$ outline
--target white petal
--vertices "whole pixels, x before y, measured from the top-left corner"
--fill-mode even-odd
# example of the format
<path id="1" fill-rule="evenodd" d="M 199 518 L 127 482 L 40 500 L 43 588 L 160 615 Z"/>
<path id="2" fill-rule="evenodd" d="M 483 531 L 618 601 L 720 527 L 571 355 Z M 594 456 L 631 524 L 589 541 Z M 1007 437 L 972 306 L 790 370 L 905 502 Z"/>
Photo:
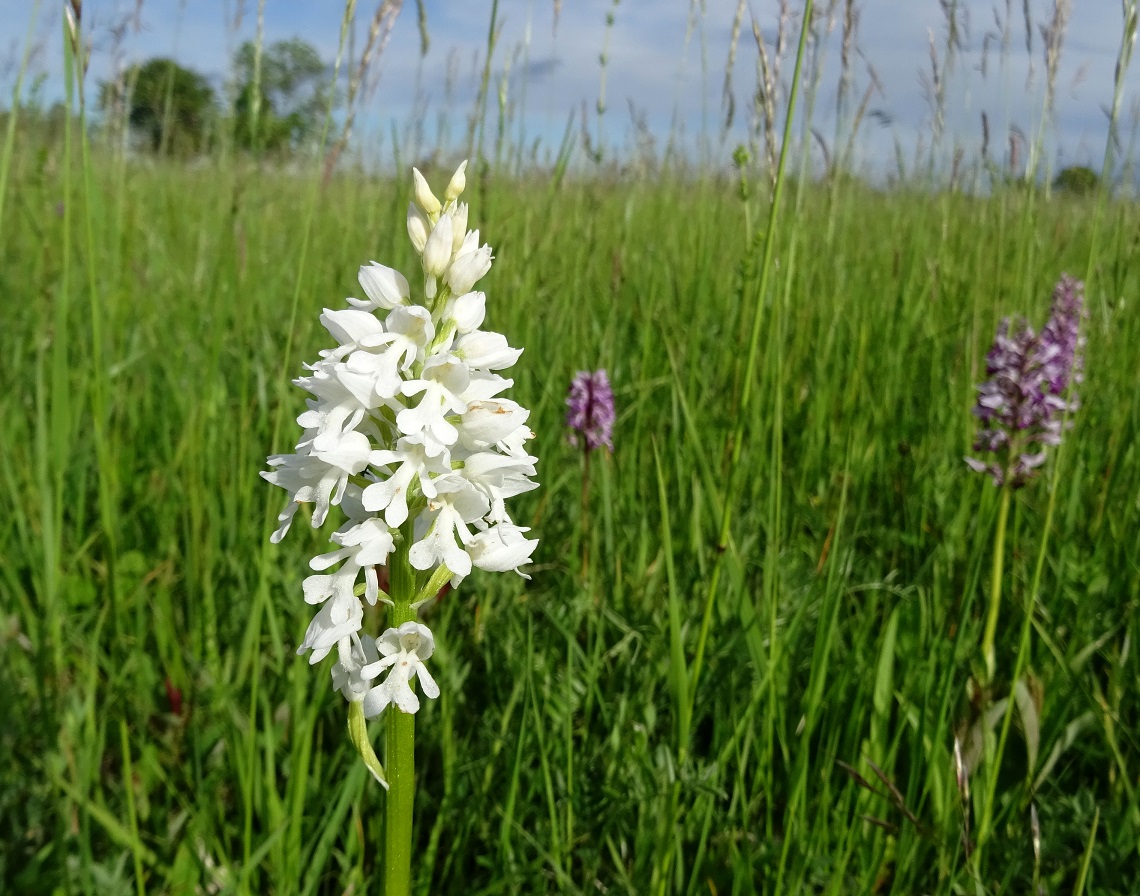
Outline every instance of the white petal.
<path id="1" fill-rule="evenodd" d="M 367 718 L 373 718 L 380 715 L 387 707 L 391 701 L 387 690 L 381 686 L 377 686 L 370 689 L 365 695 L 362 701 L 364 713 Z"/>
<path id="2" fill-rule="evenodd" d="M 455 322 L 457 330 L 460 334 L 468 333 L 478 328 L 484 322 L 486 297 L 483 292 L 467 292 L 453 299 L 449 309 L 449 315 Z"/>
<path id="3" fill-rule="evenodd" d="M 430 698 L 434 699 L 439 697 L 440 693 L 439 687 L 424 665 L 420 664 L 417 669 L 417 675 L 419 679 L 425 695 Z"/>
<path id="4" fill-rule="evenodd" d="M 452 217 L 453 229 L 453 254 L 458 253 L 466 236 L 469 208 L 467 203 L 457 203 L 450 213 Z"/>
<path id="5" fill-rule="evenodd" d="M 538 543 L 537 539 L 531 540 L 525 539 L 521 533 L 526 530 L 507 523 L 500 524 L 476 535 L 468 546 L 475 566 L 486 571 L 502 572 L 512 570 L 517 571 L 517 567 L 529 562 L 532 554 Z"/>
<path id="6" fill-rule="evenodd" d="M 464 160 L 458 167 L 450 180 L 445 192 L 445 201 L 453 202 L 463 193 L 466 184 L 465 171 L 467 164 L 467 160 Z"/>
<path id="7" fill-rule="evenodd" d="M 421 703 L 409 684 L 405 681 L 401 681 L 400 686 L 393 687 L 391 697 L 394 704 L 402 711 L 409 714 L 413 714 L 418 711 Z"/>
<path id="8" fill-rule="evenodd" d="M 440 217 L 433 229 L 424 247 L 422 258 L 424 272 L 429 277 L 439 278 L 446 271 L 451 260 L 452 252 L 452 223 L 450 217 L 445 215 Z"/>
<path id="9" fill-rule="evenodd" d="M 409 204 L 407 215 L 407 230 L 412 243 L 417 253 L 422 254 L 424 250 L 431 228 L 430 222 L 425 214 L 413 202 Z"/>
<path id="10" fill-rule="evenodd" d="M 424 177 L 418 169 L 413 168 L 414 193 L 417 205 L 430 216 L 440 213 L 441 205 L 438 199 L 431 190 Z"/>
<path id="11" fill-rule="evenodd" d="M 503 335 L 493 332 L 475 331 L 460 337 L 456 345 L 455 353 L 474 367 L 496 370 L 507 368 L 514 364 L 522 353 L 522 349 L 511 349 Z"/>
<path id="12" fill-rule="evenodd" d="M 477 249 L 457 255 L 447 271 L 448 283 L 454 293 L 459 294 L 465 293 L 471 290 L 472 286 L 488 272 L 491 266 L 492 260 L 491 248 L 485 245 Z"/>
<path id="13" fill-rule="evenodd" d="M 360 601 L 351 594 L 337 593 L 333 599 L 327 601 L 311 622 L 302 643 L 296 652 L 300 654 L 307 650 L 313 651 L 309 659 L 310 664 L 315 664 L 325 657 L 341 638 L 348 637 L 360 631 L 363 620 L 363 609 Z"/>
<path id="14" fill-rule="evenodd" d="M 370 309 L 391 309 L 408 303 L 410 294 L 409 281 L 398 271 L 373 261 L 369 265 L 359 267 L 358 279 L 370 301 L 364 303 L 359 300 L 349 299 L 352 304 Z"/>
<path id="15" fill-rule="evenodd" d="M 330 334 L 342 346 L 354 345 L 367 336 L 383 332 L 384 326 L 374 315 L 367 311 L 352 309 L 337 310 L 325 309 L 320 318 L 320 322 Z"/>
<path id="16" fill-rule="evenodd" d="M 512 400 L 491 400 L 471 402 L 466 413 L 461 417 L 461 441 L 470 447 L 493 444 L 507 437 L 526 422 L 530 412 Z"/>

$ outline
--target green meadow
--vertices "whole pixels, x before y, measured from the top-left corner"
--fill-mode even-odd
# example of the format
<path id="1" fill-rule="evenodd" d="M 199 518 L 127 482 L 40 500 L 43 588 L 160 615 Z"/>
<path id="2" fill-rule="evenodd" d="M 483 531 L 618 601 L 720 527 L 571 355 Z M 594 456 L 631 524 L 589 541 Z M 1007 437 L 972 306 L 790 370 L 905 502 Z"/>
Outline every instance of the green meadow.
<path id="1" fill-rule="evenodd" d="M 413 893 L 823 894 L 1136 893 L 1140 855 L 1140 457 L 1139 453 L 1140 213 L 1130 200 L 1011 186 L 974 196 L 921 179 L 878 190 L 855 178 L 787 179 L 773 229 L 767 173 L 514 169 L 473 159 L 465 199 L 497 259 L 485 280 L 489 326 L 523 349 L 510 395 L 530 409 L 540 489 L 514 499 L 512 517 L 542 539 L 527 579 L 478 571 L 430 610 L 441 695 L 418 712 Z M 284 498 L 258 476 L 268 454 L 291 451 L 305 401 L 290 380 L 330 342 L 317 316 L 359 292 L 356 269 L 371 259 L 411 272 L 415 258 L 403 224 L 412 182 L 346 168 L 326 179 L 319 160 L 286 169 L 222 151 L 192 164 L 109 153 L 71 124 L 57 141 L 20 129 L 3 160 L 6 189 L 0 211 L 0 340 L 7 380 L 0 401 L 0 815 L 0 891 L 16 894 L 357 894 L 380 892 L 384 797 L 349 742 L 328 659 L 313 669 L 295 652 L 311 616 L 300 583 L 328 536 L 300 523 L 280 546 L 268 542 Z M 1087 281 L 1086 358 L 1079 410 L 1037 479 L 1014 493 L 1006 532 L 995 680 L 985 685 L 980 646 L 989 601 L 1000 490 L 965 465 L 978 423 L 971 413 L 997 323 L 1008 314 L 1043 323 L 1053 286 L 1064 271 Z M 613 452 L 591 456 L 583 519 L 583 457 L 565 441 L 565 392 L 576 370 L 607 369 L 618 403 Z M 454 165 L 424 169 L 442 187 Z"/>

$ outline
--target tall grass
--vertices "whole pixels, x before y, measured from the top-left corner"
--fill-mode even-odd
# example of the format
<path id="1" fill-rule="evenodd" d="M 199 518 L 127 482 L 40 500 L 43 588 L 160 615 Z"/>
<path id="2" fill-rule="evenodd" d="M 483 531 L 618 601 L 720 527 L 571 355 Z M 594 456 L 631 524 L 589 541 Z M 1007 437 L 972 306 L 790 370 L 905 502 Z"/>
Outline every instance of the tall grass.
<path id="1" fill-rule="evenodd" d="M 521 498 L 518 519 L 543 537 L 530 581 L 475 574 L 434 611 L 441 698 L 420 710 L 415 875 L 417 892 L 935 893 L 980 892 L 1133 892 L 1140 827 L 1135 791 L 1138 763 L 1140 489 L 1136 208 L 1120 201 L 1043 196 L 1007 188 L 983 198 L 904 186 L 880 193 L 852 180 L 789 183 L 788 213 L 772 236 L 773 276 L 762 288 L 759 262 L 770 193 L 718 177 L 554 179 L 489 171 L 472 182 L 472 203 L 498 258 L 486 282 L 492 326 L 525 349 L 512 394 L 533 411 L 542 488 Z M 313 543 L 266 549 L 277 499 L 257 476 L 267 453 L 288 449 L 277 422 L 302 410 L 285 376 L 324 344 L 316 314 L 355 291 L 355 267 L 372 257 L 408 270 L 413 257 L 401 233 L 407 186 L 367 175 L 298 177 L 218 159 L 200 166 L 111 164 L 73 133 L 63 146 L 20 141 L 10 158 L 0 257 L 9 388 L 0 394 L 0 476 L 9 509 L 0 519 L 0 837 L 0 890 L 18 893 L 341 893 L 379 890 L 382 798 L 346 739 L 342 700 L 293 652 L 307 622 L 299 587 Z M 1013 715 L 982 868 L 967 860 L 973 811 L 955 782 L 954 736 L 967 748 L 980 730 L 971 698 L 998 505 L 994 488 L 964 468 L 975 424 L 969 414 L 997 319 L 1012 312 L 1040 316 L 1059 272 L 1088 272 L 1091 312 L 1083 402 L 1054 475 L 1019 494 L 1010 513 L 998 668 L 1026 667 L 1033 710 Z M 613 457 L 594 466 L 589 588 L 578 573 L 580 462 L 561 434 L 565 388 L 576 369 L 607 367 L 619 405 Z M 721 570 L 706 637 L 700 627 L 712 570 Z M 760 348 L 754 372 L 741 362 L 756 323 Z M 1041 859 L 1035 868 L 1029 806 L 1040 817 Z M 1049 547 L 1037 569 L 1044 520 Z"/>

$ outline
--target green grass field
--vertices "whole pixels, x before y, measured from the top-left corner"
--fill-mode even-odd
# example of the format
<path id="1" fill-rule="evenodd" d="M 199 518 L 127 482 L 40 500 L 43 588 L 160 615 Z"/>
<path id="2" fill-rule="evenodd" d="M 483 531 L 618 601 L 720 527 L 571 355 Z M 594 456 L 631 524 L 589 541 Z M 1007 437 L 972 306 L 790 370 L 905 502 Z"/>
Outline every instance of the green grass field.
<path id="1" fill-rule="evenodd" d="M 1140 620 L 1140 391 L 1140 214 L 1131 202 L 1107 200 L 1096 234 L 1097 201 L 1009 188 L 983 198 L 920 187 L 875 191 L 853 180 L 787 184 L 766 290 L 759 281 L 768 196 L 758 183 L 746 203 L 730 177 L 515 176 L 474 165 L 467 198 L 497 261 L 485 281 L 490 326 L 524 349 L 511 395 L 531 409 L 541 489 L 515 499 L 513 517 L 542 538 L 529 580 L 476 572 L 432 616 L 441 696 L 418 713 L 415 893 L 1136 894 L 1140 852 Z M 231 157 L 192 167 L 82 154 L 77 133 L 66 144 L 14 144 L 0 226 L 1 342 L 8 384 L 0 395 L 0 479 L 7 507 L 0 530 L 0 891 L 17 894 L 379 893 L 384 796 L 350 746 L 327 660 L 314 670 L 294 653 L 310 616 L 299 585 L 323 536 L 302 525 L 280 546 L 268 543 L 282 496 L 258 477 L 268 454 L 291 450 L 303 396 L 289 382 L 328 340 L 316 317 L 358 291 L 355 269 L 372 258 L 408 271 L 414 259 L 403 228 L 410 183 L 343 174 L 322 186 L 319 162 L 298 176 Z M 1053 284 L 1064 271 L 1087 279 L 1087 370 L 1072 428 L 1038 480 L 1016 493 L 1009 523 L 995 685 L 977 693 L 999 490 L 964 465 L 977 425 L 970 412 L 998 320 L 1012 313 L 1043 322 Z M 580 525 L 582 458 L 565 442 L 563 398 L 575 370 L 608 368 L 619 406 L 613 455 L 592 460 L 590 527 Z M 968 755 L 1001 740 L 1000 765 L 981 763 L 965 797 L 956 780 L 955 735 Z M 993 823 L 980 853 L 969 854 L 991 790 Z M 744 363 L 756 314 L 761 342 L 754 371 Z M 738 476 L 728 477 L 737 420 L 743 422 Z M 705 638 L 700 631 L 715 567 L 717 583 Z M 717 532 L 727 502 L 732 526 L 723 552 Z"/>

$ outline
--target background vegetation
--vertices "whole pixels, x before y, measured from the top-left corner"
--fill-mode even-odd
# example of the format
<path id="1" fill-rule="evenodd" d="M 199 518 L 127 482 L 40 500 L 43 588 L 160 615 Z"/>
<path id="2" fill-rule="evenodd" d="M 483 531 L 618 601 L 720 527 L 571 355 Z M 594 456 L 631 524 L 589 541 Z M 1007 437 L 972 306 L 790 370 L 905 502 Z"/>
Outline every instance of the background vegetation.
<path id="1" fill-rule="evenodd" d="M 531 580 L 477 573 L 433 611 L 441 697 L 419 713 L 418 893 L 1134 893 L 1138 854 L 1140 505 L 1136 208 L 1100 193 L 1043 195 L 1034 184 L 971 197 L 920 178 L 882 192 L 842 175 L 790 184 L 767 290 L 757 280 L 769 192 L 767 172 L 741 159 L 736 175 L 676 170 L 649 180 L 607 167 L 573 177 L 562 167 L 511 175 L 477 159 L 469 177 L 472 216 L 498 257 L 485 283 L 490 324 L 524 349 L 512 395 L 531 409 L 542 488 L 518 499 L 517 518 L 542 536 Z M 377 890 L 382 796 L 351 749 L 326 664 L 313 669 L 293 654 L 309 617 L 299 587 L 320 536 L 300 526 L 283 547 L 268 544 L 279 499 L 257 476 L 266 454 L 289 449 L 302 396 L 288 382 L 326 341 L 316 315 L 356 292 L 355 268 L 371 257 L 407 270 L 412 257 L 402 226 L 410 186 L 346 167 L 330 175 L 315 158 L 302 178 L 226 149 L 190 167 L 89 146 L 80 121 L 64 115 L 57 140 L 23 131 L 0 168 L 0 288 L 8 387 L 0 396 L 0 479 L 9 509 L 0 522 L 0 890 L 16 893 L 351 893 Z M 1020 312 L 1039 322 L 1062 270 L 1089 278 L 1088 360 L 1080 410 L 1046 477 L 1019 493 L 1012 516 L 995 694 L 980 696 L 975 685 L 995 513 L 995 488 L 962 464 L 975 432 L 970 410 L 998 319 Z M 579 528 L 581 460 L 562 438 L 563 396 L 574 371 L 607 367 L 620 408 L 613 457 L 592 464 L 592 529 Z M 956 781 L 955 739 L 968 765 L 988 722 L 977 712 L 1010 691 L 1024 621 L 1031 625 L 1025 684 L 999 774 L 996 824 L 982 861 L 971 860 L 982 775 Z M 728 436 L 742 418 L 741 477 L 727 490 Z M 717 557 L 723 565 L 706 643 L 698 630 Z M 762 343 L 757 369 L 745 370 L 743 346 L 758 314 Z M 720 551 L 716 530 L 725 501 L 734 507 L 730 541 Z M 1039 547 L 1048 538 L 1040 589 L 1032 588 Z M 707 644 L 699 679 L 692 673 L 699 642 Z M 580 572 L 581 539 L 589 540 L 589 570 Z M 425 172 L 439 185 L 450 167 Z"/>

